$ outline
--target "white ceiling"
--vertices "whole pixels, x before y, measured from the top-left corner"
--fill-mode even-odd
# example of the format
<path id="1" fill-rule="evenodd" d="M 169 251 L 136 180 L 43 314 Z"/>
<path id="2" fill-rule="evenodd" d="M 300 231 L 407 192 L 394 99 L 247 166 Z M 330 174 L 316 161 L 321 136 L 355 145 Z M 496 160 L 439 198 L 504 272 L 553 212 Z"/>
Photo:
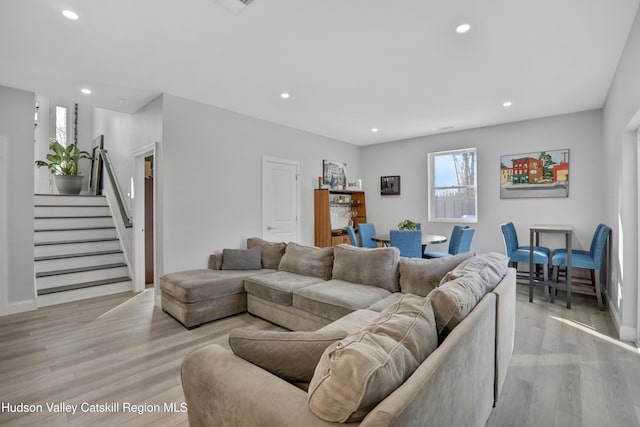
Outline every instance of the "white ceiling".
<path id="1" fill-rule="evenodd" d="M 640 1 L 636 0 L 256 0 L 239 14 L 232 13 L 213 0 L 2 0 L 0 7 L 0 85 L 26 89 L 42 95 L 118 111 L 132 113 L 159 94 L 168 93 L 355 144 L 363 145 L 449 131 L 489 125 L 602 107 Z M 81 18 L 72 22 L 61 15 L 61 9 L 75 10 Z M 454 27 L 465 22 L 473 25 L 469 34 L 457 34 Z M 83 86 L 94 91 L 90 96 L 79 94 Z M 280 92 L 291 92 L 291 99 L 280 99 Z M 509 109 L 501 105 L 508 99 L 514 103 Z"/>

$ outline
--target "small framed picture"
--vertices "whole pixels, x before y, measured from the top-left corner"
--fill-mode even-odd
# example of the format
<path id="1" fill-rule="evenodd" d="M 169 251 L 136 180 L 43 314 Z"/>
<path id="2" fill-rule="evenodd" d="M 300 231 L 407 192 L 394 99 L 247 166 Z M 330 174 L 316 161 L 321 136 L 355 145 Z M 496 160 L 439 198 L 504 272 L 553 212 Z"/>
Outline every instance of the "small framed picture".
<path id="1" fill-rule="evenodd" d="M 362 181 L 361 179 L 357 179 L 352 181 L 347 181 L 347 185 L 346 190 L 361 191 L 362 189 Z"/>
<path id="2" fill-rule="evenodd" d="M 382 176 L 380 183 L 380 195 L 400 195 L 400 176 Z"/>

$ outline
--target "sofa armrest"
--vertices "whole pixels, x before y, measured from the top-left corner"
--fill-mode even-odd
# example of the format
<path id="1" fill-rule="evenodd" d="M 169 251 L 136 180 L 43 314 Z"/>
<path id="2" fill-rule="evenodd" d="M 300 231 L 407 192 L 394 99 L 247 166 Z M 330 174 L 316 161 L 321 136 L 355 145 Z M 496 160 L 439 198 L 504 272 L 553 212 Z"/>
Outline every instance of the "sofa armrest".
<path id="1" fill-rule="evenodd" d="M 210 255 L 208 261 L 208 267 L 206 268 L 213 270 L 220 270 L 222 265 L 223 258 L 223 253 L 218 251 Z"/>
<path id="2" fill-rule="evenodd" d="M 516 270 L 510 267 L 508 273 L 493 291 L 497 298 L 496 323 L 496 360 L 494 389 L 494 406 L 497 401 L 502 389 L 513 352 L 515 333 L 516 305 Z"/>
<path id="3" fill-rule="evenodd" d="M 188 409 L 188 418 L 190 427 L 205 426 L 258 426 L 262 425 L 283 426 L 335 426 L 339 424 L 324 421 L 314 415 L 308 407 L 306 392 L 268 372 L 240 358 L 215 343 L 194 351 L 185 357 L 182 364 L 182 384 Z"/>

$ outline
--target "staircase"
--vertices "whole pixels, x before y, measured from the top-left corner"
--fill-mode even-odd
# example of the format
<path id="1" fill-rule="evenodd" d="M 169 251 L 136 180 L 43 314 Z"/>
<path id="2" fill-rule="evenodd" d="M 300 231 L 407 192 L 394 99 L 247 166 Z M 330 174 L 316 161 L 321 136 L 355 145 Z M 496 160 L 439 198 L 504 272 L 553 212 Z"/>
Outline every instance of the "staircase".
<path id="1" fill-rule="evenodd" d="M 129 270 L 106 198 L 102 196 L 39 195 L 35 194 L 35 234 L 34 238 L 35 273 L 39 307 L 131 290 L 131 280 Z"/>

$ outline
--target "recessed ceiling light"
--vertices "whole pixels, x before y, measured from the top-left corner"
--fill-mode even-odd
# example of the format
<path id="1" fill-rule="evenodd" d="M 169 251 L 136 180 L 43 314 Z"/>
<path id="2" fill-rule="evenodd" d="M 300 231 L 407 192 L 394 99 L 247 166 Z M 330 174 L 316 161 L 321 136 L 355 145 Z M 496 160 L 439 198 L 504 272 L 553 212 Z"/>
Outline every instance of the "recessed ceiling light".
<path id="1" fill-rule="evenodd" d="M 289 99 L 290 98 L 290 94 L 286 92 L 284 92 L 280 94 L 281 98 L 285 99 Z"/>
<path id="2" fill-rule="evenodd" d="M 461 34 L 469 31 L 471 27 L 470 24 L 468 24 L 464 23 L 466 24 L 462 24 L 456 27 L 456 32 Z"/>
<path id="3" fill-rule="evenodd" d="M 503 106 L 504 107 L 510 107 L 514 104 L 510 101 L 506 101 L 502 104 Z"/>
<path id="4" fill-rule="evenodd" d="M 371 132 L 375 133 L 379 131 L 379 129 L 377 128 L 373 128 L 372 127 Z"/>
<path id="5" fill-rule="evenodd" d="M 87 88 L 83 88 L 82 90 L 81 88 L 81 92 L 84 94 L 88 95 L 92 93 L 92 91 L 91 90 Z"/>
<path id="6" fill-rule="evenodd" d="M 79 19 L 79 15 L 75 12 L 68 10 L 63 10 L 62 13 L 65 17 L 71 20 L 77 20 Z"/>

